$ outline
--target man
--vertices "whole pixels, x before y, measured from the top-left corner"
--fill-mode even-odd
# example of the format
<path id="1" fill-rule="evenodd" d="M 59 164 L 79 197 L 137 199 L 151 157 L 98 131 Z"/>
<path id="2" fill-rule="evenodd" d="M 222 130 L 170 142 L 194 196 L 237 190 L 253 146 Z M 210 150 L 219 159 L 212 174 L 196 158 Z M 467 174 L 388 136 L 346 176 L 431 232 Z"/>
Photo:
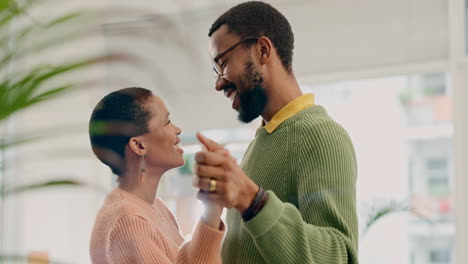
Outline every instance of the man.
<path id="1" fill-rule="evenodd" d="M 283 15 L 269 4 L 254 1 L 240 4 L 227 11 L 216 20 L 209 31 L 210 40 L 209 45 L 217 78 L 215 88 L 233 100 L 232 107 L 238 112 L 241 122 L 249 122 L 261 115 L 263 123 L 247 150 L 240 167 L 222 146 L 200 135 L 199 140 L 207 149 L 196 154 L 194 186 L 201 189 L 198 195 L 201 200 L 206 199 L 221 203 L 229 209 L 227 216 L 228 231 L 222 249 L 223 263 L 357 263 L 358 233 L 355 196 L 356 176 L 356 165 L 354 149 L 346 131 L 328 116 L 323 107 L 315 105 L 313 94 L 302 94 L 292 69 L 293 35 L 289 22 Z"/>

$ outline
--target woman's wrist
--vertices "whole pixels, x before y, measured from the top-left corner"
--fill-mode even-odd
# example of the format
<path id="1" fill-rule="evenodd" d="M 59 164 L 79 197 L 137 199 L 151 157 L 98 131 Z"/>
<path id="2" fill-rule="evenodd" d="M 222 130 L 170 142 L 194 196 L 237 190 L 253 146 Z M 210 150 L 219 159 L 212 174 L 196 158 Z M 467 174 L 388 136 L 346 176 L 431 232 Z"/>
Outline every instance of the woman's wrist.
<path id="1" fill-rule="evenodd" d="M 205 210 L 201 217 L 202 221 L 206 224 L 213 228 L 218 229 L 220 228 L 222 211 L 223 211 L 223 207 L 215 204 L 205 204 Z"/>

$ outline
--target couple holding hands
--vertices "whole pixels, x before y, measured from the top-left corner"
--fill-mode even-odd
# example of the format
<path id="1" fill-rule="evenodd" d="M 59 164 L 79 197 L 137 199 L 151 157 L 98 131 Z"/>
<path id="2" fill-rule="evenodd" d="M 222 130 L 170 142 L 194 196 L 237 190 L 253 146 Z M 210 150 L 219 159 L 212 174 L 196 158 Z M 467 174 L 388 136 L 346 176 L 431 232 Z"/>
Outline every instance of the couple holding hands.
<path id="1" fill-rule="evenodd" d="M 179 146 L 181 129 L 170 120 L 169 112 L 161 98 L 144 88 L 127 88 L 115 91 L 102 98 L 91 114 L 89 131 L 92 150 L 100 161 L 107 165 L 117 177 L 118 185 L 107 197 L 97 216 L 91 237 L 90 252 L 93 263 L 319 263 L 358 263 L 357 252 L 358 231 L 356 209 L 356 163 L 353 145 L 346 131 L 329 116 L 323 107 L 314 104 L 314 95 L 302 93 L 292 69 L 294 38 L 289 22 L 279 11 L 267 3 L 252 1 L 234 6 L 219 17 L 209 30 L 209 47 L 216 79 L 215 89 L 232 99 L 232 106 L 239 114 L 239 120 L 248 123 L 260 116 L 263 120 L 240 165 L 223 146 L 199 134 L 196 136 L 205 149 L 196 154 L 193 185 L 199 189 L 198 198 L 205 203 L 205 211 L 195 228 L 190 241 L 184 241 L 173 213 L 156 196 L 159 183 L 165 171 L 184 165 L 183 151 Z M 226 224 L 220 219 L 224 207 L 228 210 Z"/>

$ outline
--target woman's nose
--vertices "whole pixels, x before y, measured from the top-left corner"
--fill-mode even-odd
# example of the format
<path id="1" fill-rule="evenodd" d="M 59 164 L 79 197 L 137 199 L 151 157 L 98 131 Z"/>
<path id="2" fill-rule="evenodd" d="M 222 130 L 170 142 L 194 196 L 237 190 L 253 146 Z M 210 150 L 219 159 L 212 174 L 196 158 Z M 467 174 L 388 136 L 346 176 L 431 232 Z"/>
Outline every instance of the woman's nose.
<path id="1" fill-rule="evenodd" d="M 179 135 L 180 135 L 182 130 L 177 126 L 175 126 L 176 134 Z"/>

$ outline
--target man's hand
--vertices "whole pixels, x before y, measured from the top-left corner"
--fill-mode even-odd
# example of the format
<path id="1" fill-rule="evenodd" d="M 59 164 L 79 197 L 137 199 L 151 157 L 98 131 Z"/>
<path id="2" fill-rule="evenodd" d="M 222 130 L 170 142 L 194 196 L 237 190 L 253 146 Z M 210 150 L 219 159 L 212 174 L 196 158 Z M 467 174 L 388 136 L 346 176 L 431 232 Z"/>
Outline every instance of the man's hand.
<path id="1" fill-rule="evenodd" d="M 206 149 L 197 153 L 195 157 L 196 164 L 194 170 L 196 175 L 193 180 L 193 186 L 199 188 L 198 198 L 203 201 L 209 201 L 218 203 L 228 208 L 236 208 L 242 214 L 250 205 L 258 191 L 259 187 L 249 178 L 245 174 L 239 166 L 236 161 L 223 146 L 205 137 L 198 133 L 197 136 L 198 139 Z M 215 184 L 216 188 L 214 192 L 209 192 L 211 179 L 217 182 Z"/>

